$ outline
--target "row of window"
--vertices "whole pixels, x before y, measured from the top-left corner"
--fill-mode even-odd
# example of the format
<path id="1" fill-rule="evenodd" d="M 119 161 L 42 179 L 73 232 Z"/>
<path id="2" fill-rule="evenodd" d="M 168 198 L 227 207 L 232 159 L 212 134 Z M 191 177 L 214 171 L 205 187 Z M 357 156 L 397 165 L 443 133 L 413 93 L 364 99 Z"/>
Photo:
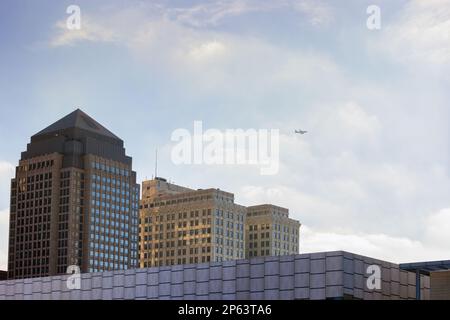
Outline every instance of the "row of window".
<path id="1" fill-rule="evenodd" d="M 47 247 L 46 249 L 42 249 L 28 250 L 18 252 L 18 254 L 17 254 L 19 258 L 24 258 L 24 259 L 40 257 L 47 256 L 49 256 L 49 250 Z"/>
<path id="2" fill-rule="evenodd" d="M 254 233 L 249 233 L 249 240 L 257 240 L 258 238 L 258 233 L 252 234 Z M 270 233 L 268 232 L 264 232 L 260 234 L 261 239 L 268 238 L 270 237 Z"/>
<path id="3" fill-rule="evenodd" d="M 270 254 L 270 250 L 268 249 L 264 249 L 266 250 L 261 250 L 260 252 L 260 256 L 269 256 Z M 254 257 L 258 256 L 258 252 L 256 250 L 254 251 L 249 251 L 249 257 Z"/>
<path id="4" fill-rule="evenodd" d="M 202 226 L 200 226 L 200 221 L 201 220 L 197 219 L 196 220 L 184 221 L 179 221 L 178 223 L 178 227 L 179 229 L 186 228 L 188 227 L 188 223 L 189 223 L 189 227 L 201 227 L 204 225 L 210 225 L 211 223 L 211 219 L 202 219 L 201 222 Z M 153 232 L 153 230 L 156 232 L 164 231 L 164 224 L 154 225 L 154 229 L 152 224 L 146 224 L 146 225 L 142 227 L 145 233 L 146 232 Z M 176 223 L 167 223 L 166 226 L 166 230 L 175 230 Z"/>
<path id="5" fill-rule="evenodd" d="M 211 238 L 209 237 L 197 238 L 198 237 L 184 240 L 178 240 L 177 243 L 178 246 L 184 246 L 195 245 L 200 243 L 204 244 L 207 243 L 211 243 Z M 144 236 L 143 238 L 139 238 L 144 240 L 144 247 L 148 245 L 152 241 L 152 236 Z M 155 248 L 158 247 L 162 248 L 164 244 L 164 242 L 156 242 L 155 244 Z M 174 241 L 171 241 L 171 245 L 173 248 L 174 244 Z M 162 236 L 161 235 L 161 240 L 164 240 Z"/>
<path id="6" fill-rule="evenodd" d="M 16 241 L 19 242 L 30 242 L 35 240 L 44 241 L 50 239 L 50 232 L 40 232 L 42 233 L 29 234 L 21 235 L 16 238 Z"/>
<path id="7" fill-rule="evenodd" d="M 224 246 L 225 245 L 229 247 L 233 247 L 235 243 L 236 247 L 237 248 L 243 248 L 244 246 L 244 242 L 233 239 L 225 239 L 221 237 L 217 237 L 216 235 L 216 239 L 215 243 L 219 245 Z"/>
<path id="8" fill-rule="evenodd" d="M 91 217 L 96 217 L 108 219 L 113 219 L 117 221 L 121 220 L 122 221 L 128 221 L 129 217 L 128 215 L 123 214 L 123 212 L 113 211 L 109 211 L 102 210 L 98 208 L 92 208 L 91 211 Z M 133 224 L 137 224 L 137 218 L 132 217 L 132 222 Z"/>
<path id="9" fill-rule="evenodd" d="M 42 161 L 25 165 L 19 166 L 19 171 L 23 172 L 24 171 L 29 171 L 41 169 L 48 168 L 52 167 L 54 164 L 54 160 L 48 160 L 46 161 Z"/>
<path id="10" fill-rule="evenodd" d="M 42 208 L 40 208 L 41 210 L 40 215 L 38 211 L 39 210 L 36 210 L 36 214 L 39 214 L 39 216 L 30 217 L 24 218 L 17 218 L 17 226 L 33 224 L 34 222 L 35 224 L 50 221 L 50 217 L 48 214 L 42 215 Z M 32 210 L 28 210 L 26 211 L 30 211 Z"/>
<path id="11" fill-rule="evenodd" d="M 124 203 L 129 204 L 129 199 L 128 195 L 125 199 L 126 194 L 124 193 L 121 195 L 117 193 L 104 193 L 91 191 L 91 196 L 93 200 L 106 200 L 107 202 L 111 201 L 117 204 Z"/>
<path id="12" fill-rule="evenodd" d="M 19 260 L 16 262 L 16 266 L 20 268 L 25 267 L 30 267 L 35 266 L 44 265 L 49 263 L 49 258 L 48 256 L 46 257 L 34 259 L 23 259 Z"/>
<path id="13" fill-rule="evenodd" d="M 123 181 L 119 179 L 112 178 L 110 177 L 94 174 L 90 176 L 93 182 L 94 182 L 106 184 L 118 187 L 124 187 L 125 189 L 129 189 L 130 184 L 126 181 Z"/>
<path id="14" fill-rule="evenodd" d="M 289 246 L 290 247 L 288 243 L 286 243 L 274 242 L 274 247 L 280 249 L 289 250 Z M 291 245 L 292 250 L 294 250 L 295 251 L 297 247 L 296 245 Z"/>
<path id="15" fill-rule="evenodd" d="M 49 206 L 44 206 L 46 207 L 41 207 L 30 209 L 29 208 L 25 210 L 26 209 L 21 209 L 17 211 L 17 217 L 18 219 L 23 218 L 29 218 L 34 217 L 37 215 L 43 216 L 44 217 L 48 217 L 49 220 L 49 215 L 48 215 L 51 211 L 51 207 Z"/>
<path id="16" fill-rule="evenodd" d="M 91 185 L 92 190 L 102 191 L 102 193 L 106 193 L 105 192 L 114 194 L 118 195 L 120 194 L 128 197 L 130 196 L 130 192 L 127 186 L 124 186 L 120 188 L 117 188 L 113 186 L 100 184 L 93 182 Z"/>
<path id="17" fill-rule="evenodd" d="M 229 256 L 233 256 L 235 252 L 236 253 L 238 258 L 243 258 L 244 252 L 243 250 L 236 250 L 236 251 L 232 248 L 225 247 L 220 247 L 216 246 L 216 251 L 215 249 L 216 254 L 219 254 Z"/>
<path id="18" fill-rule="evenodd" d="M 215 228 L 215 232 L 217 236 L 232 238 L 243 240 L 244 238 L 244 233 L 242 232 L 234 232 L 234 231 L 221 228 Z"/>
<path id="19" fill-rule="evenodd" d="M 189 259 L 185 258 L 178 258 L 177 260 L 173 259 L 160 260 L 156 259 L 153 263 L 148 261 L 144 261 L 143 266 L 145 268 L 156 266 L 171 265 L 175 265 L 175 261 L 179 264 L 188 264 L 186 263 L 195 264 L 201 262 L 203 263 L 208 262 L 210 262 L 211 258 L 210 256 L 202 256 L 200 260 L 200 257 L 190 257 Z"/>
<path id="20" fill-rule="evenodd" d="M 293 234 L 297 235 L 298 233 L 298 229 L 299 228 L 295 227 L 290 228 L 289 226 L 277 224 L 274 224 L 274 230 L 277 231 L 281 231 L 285 233 L 287 233 L 291 232 Z"/>
<path id="21" fill-rule="evenodd" d="M 237 230 L 239 230 L 243 231 L 244 229 L 244 224 L 242 223 L 233 222 L 233 220 L 225 220 L 221 218 L 216 218 L 215 223 L 216 221 L 216 226 L 225 226 L 232 229 L 233 229 L 235 226 Z M 226 225 L 225 223 L 226 221 Z"/>
<path id="22" fill-rule="evenodd" d="M 91 167 L 94 169 L 106 172 L 112 174 L 120 175 L 125 177 L 129 177 L 130 176 L 130 172 L 128 169 L 120 168 L 115 166 L 111 166 L 103 163 L 97 162 L 96 161 L 91 163 Z"/>
<path id="23" fill-rule="evenodd" d="M 188 216 L 188 212 L 184 212 L 163 214 L 153 216 L 148 216 L 143 219 L 143 222 L 146 224 L 152 223 L 153 221 L 158 222 L 171 221 L 175 221 L 178 216 L 178 220 L 182 219 L 193 218 L 199 218 L 201 213 L 197 210 L 194 211 L 190 211 L 189 215 Z M 211 215 L 211 209 L 203 209 L 201 215 L 202 217 L 206 217 Z M 210 221 L 210 219 L 207 220 Z"/>
<path id="24" fill-rule="evenodd" d="M 290 237 L 288 234 L 283 234 L 276 232 L 273 233 L 273 238 L 277 240 L 290 241 L 296 242 L 298 238 L 295 236 L 294 235 Z"/>
<path id="25" fill-rule="evenodd" d="M 250 249 L 257 248 L 258 246 L 258 242 L 249 242 L 249 247 Z M 261 243 L 261 247 L 270 247 L 270 241 L 262 241 Z"/>
<path id="26" fill-rule="evenodd" d="M 101 208 L 116 210 L 127 213 L 130 211 L 129 207 L 122 206 L 109 203 L 110 202 L 92 200 L 91 203 L 91 205 L 98 207 L 103 207 Z M 127 199 L 126 201 L 126 205 L 129 205 L 129 201 Z"/>
<path id="27" fill-rule="evenodd" d="M 271 225 L 269 224 L 263 224 L 259 225 L 249 225 L 249 229 L 250 233 L 252 231 L 258 231 L 258 229 L 263 231 L 266 230 L 270 230 Z"/>
<path id="28" fill-rule="evenodd" d="M 200 196 L 202 197 L 185 198 L 175 199 L 164 201 L 157 201 L 145 204 L 142 206 L 140 206 L 140 209 L 145 208 L 151 208 L 165 206 L 178 204 L 183 203 L 194 202 L 199 201 L 208 200 L 212 199 L 212 196 Z"/>
<path id="29" fill-rule="evenodd" d="M 215 213 L 215 216 L 229 219 L 234 220 L 236 215 L 236 220 L 240 222 L 244 222 L 244 214 L 235 213 L 230 211 L 225 211 L 221 209 L 217 209 Z"/>
<path id="30" fill-rule="evenodd" d="M 23 209 L 27 209 L 35 207 L 48 206 L 52 204 L 51 198 L 44 198 L 42 199 L 33 201 L 19 202 L 17 205 L 17 209 L 19 210 Z"/>
<path id="31" fill-rule="evenodd" d="M 123 261 L 127 261 L 128 259 L 128 249 L 124 248 L 120 248 L 120 250 L 119 251 L 117 247 L 114 247 L 115 251 L 111 251 L 108 253 L 104 252 L 92 251 L 90 253 L 90 257 L 99 260 L 112 260 L 119 261 L 119 260 Z M 110 252 L 114 252 L 115 253 L 112 253 Z"/>
<path id="32" fill-rule="evenodd" d="M 49 274 L 49 270 L 48 266 L 43 266 L 41 267 L 33 267 L 14 269 L 14 274 L 17 278 L 22 277 L 37 277 L 46 276 Z"/>

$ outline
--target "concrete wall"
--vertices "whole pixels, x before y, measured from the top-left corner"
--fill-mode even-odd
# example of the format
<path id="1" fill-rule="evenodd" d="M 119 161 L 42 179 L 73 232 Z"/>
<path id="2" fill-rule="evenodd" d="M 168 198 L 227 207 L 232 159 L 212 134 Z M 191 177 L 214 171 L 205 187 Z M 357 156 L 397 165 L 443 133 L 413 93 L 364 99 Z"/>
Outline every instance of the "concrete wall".
<path id="1" fill-rule="evenodd" d="M 66 282 L 67 276 L 58 276 L 0 282 L 0 299 L 173 299 L 227 299 L 231 300 L 264 299 L 314 299 L 341 298 L 345 295 L 360 299 L 415 299 L 415 274 L 400 270 L 397 265 L 345 252 L 318 253 L 275 257 L 264 257 L 242 260 L 192 265 L 188 265 L 85 274 L 81 274 L 81 290 L 68 290 Z M 374 291 L 367 289 L 366 282 L 368 275 L 365 274 L 368 266 L 375 264 L 382 268 L 382 289 Z M 429 299 L 429 277 L 423 276 L 422 281 L 422 299 Z"/>

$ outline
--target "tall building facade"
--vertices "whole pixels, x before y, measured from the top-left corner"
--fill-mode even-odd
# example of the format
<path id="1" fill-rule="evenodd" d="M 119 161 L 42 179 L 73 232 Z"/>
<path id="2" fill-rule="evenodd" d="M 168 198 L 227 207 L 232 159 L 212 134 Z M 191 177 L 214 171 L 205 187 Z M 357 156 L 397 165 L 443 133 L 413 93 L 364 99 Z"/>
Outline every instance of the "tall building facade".
<path id="1" fill-rule="evenodd" d="M 132 159 L 126 155 L 122 140 L 109 131 L 82 111 L 78 109 L 31 137 L 31 141 L 21 156 L 15 177 L 11 182 L 11 196 L 8 265 L 8 278 L 17 278 L 40 277 L 66 273 L 68 266 L 78 266 L 81 272 L 93 272 L 134 268 L 138 266 L 138 253 L 139 187 L 136 183 L 136 173 L 132 171 Z"/>
<path id="2" fill-rule="evenodd" d="M 258 256 L 271 256 L 299 254 L 299 230 L 301 225 L 299 221 L 289 218 L 289 211 L 288 209 L 268 204 L 247 207 L 246 234 L 246 258 Z"/>
<path id="3" fill-rule="evenodd" d="M 235 204 L 233 194 L 216 189 L 195 190 L 175 185 L 161 178 L 157 178 L 149 181 L 144 181 L 142 187 L 142 198 L 140 206 L 140 264 L 142 268 L 167 265 L 184 264 L 241 259 L 245 257 L 244 230 L 246 215 L 246 207 Z"/>

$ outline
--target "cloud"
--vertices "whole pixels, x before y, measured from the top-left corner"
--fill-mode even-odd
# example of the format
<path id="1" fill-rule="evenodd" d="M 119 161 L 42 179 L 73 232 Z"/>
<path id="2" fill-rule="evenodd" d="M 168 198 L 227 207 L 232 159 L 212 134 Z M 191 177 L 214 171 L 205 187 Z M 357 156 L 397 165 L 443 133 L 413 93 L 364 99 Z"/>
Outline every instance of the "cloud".
<path id="1" fill-rule="evenodd" d="M 15 170 L 15 166 L 12 164 L 8 162 L 4 161 L 0 161 L 0 207 L 5 207 L 9 205 L 10 189 L 10 182 L 11 178 L 13 178 Z"/>
<path id="2" fill-rule="evenodd" d="M 330 6 L 320 1 L 310 0 L 306 0 L 302 1 L 293 1 L 293 8 L 306 15 L 312 25 L 317 26 L 327 25 L 333 21 L 333 12 Z"/>
<path id="3" fill-rule="evenodd" d="M 342 82 L 340 70 L 332 58 L 325 54 L 310 49 L 306 50 L 282 48 L 255 36 L 243 35 L 208 29 L 194 29 L 181 25 L 175 21 L 164 18 L 143 21 L 139 28 L 128 31 L 123 37 L 123 43 L 130 51 L 133 57 L 140 63 L 154 72 L 161 72 L 177 82 L 187 90 L 191 90 L 202 96 L 216 94 L 230 98 L 245 99 L 262 99 L 268 88 L 279 91 L 280 98 L 284 97 L 284 92 L 301 86 L 302 90 L 315 92 L 317 86 L 325 78 L 331 79 L 326 85 L 326 89 L 331 92 L 337 91 L 337 85 Z M 251 112 L 251 106 L 245 109 Z"/>
<path id="4" fill-rule="evenodd" d="M 418 62 L 427 64 L 433 66 L 450 65 L 450 0 L 414 0 L 406 3 L 405 7 L 397 17 L 391 23 L 387 25 L 377 46 L 383 51 L 388 52 L 398 62 L 413 64 Z"/>
<path id="5" fill-rule="evenodd" d="M 83 17 L 81 29 L 77 30 L 69 30 L 66 25 L 66 21 L 58 21 L 55 25 L 56 35 L 51 39 L 50 44 L 52 47 L 73 46 L 84 41 L 97 43 L 100 42 L 112 43 L 117 41 L 120 39 L 116 34 L 114 29 L 94 22 L 95 18 L 91 18 L 84 14 Z"/>
<path id="6" fill-rule="evenodd" d="M 0 238 L 0 270 L 7 270 L 7 265 L 8 255 L 7 257 L 8 249 L 8 245 L 9 223 L 9 210 L 5 209 L 0 211 L 0 235 L 2 235 Z"/>
<path id="7" fill-rule="evenodd" d="M 301 0 L 288 0 L 266 1 L 244 0 L 236 0 L 232 1 L 213 1 L 205 4 L 201 4 L 186 8 L 167 8 L 167 16 L 168 16 L 183 24 L 196 27 L 218 26 L 226 19 L 252 13 L 265 12 L 271 12 L 279 10 L 292 10 L 306 17 L 309 22 L 314 26 L 324 25 L 329 23 L 333 17 L 333 12 L 330 6 L 321 1 Z"/>
<path id="8" fill-rule="evenodd" d="M 426 243 L 405 237 L 397 236 L 390 236 L 382 233 L 372 234 L 368 234 L 360 232 L 344 233 L 329 232 L 317 230 L 306 226 L 302 226 L 300 236 L 300 249 L 301 253 L 341 250 L 372 257 L 395 263 L 438 260 L 449 259 L 450 255 L 448 248 L 441 247 L 437 247 L 432 243 Z"/>
<path id="9" fill-rule="evenodd" d="M 253 12 L 267 11 L 277 6 L 277 5 L 271 2 L 236 0 L 234 1 L 214 1 L 185 8 L 167 8 L 167 16 L 183 24 L 196 27 L 201 27 L 216 26 L 228 17 L 234 17 Z"/>
<path id="10" fill-rule="evenodd" d="M 153 73 L 159 71 L 186 88 L 204 95 L 217 93 L 238 99 L 246 96 L 250 99 L 262 99 L 267 87 L 277 89 L 281 99 L 285 92 L 295 87 L 302 86 L 302 90 L 314 92 L 317 84 L 324 78 L 330 79 L 326 89 L 330 91 L 338 90 L 336 85 L 341 82 L 339 68 L 330 56 L 311 49 L 297 50 L 280 47 L 258 36 L 242 34 L 219 28 L 211 28 L 211 24 L 218 25 L 227 17 L 233 17 L 249 13 L 282 10 L 296 12 L 316 21 L 323 21 L 323 12 L 332 12 L 324 3 L 306 0 L 290 1 L 218 1 L 181 8 L 174 8 L 162 3 L 142 4 L 135 8 L 117 9 L 111 7 L 100 12 L 82 13 L 82 29 L 78 31 L 67 30 L 63 21 L 57 23 L 57 31 L 49 43 L 54 47 L 73 46 L 84 43 L 91 45 L 111 45 L 126 49 L 135 61 L 142 64 Z M 248 112 L 253 112 L 249 106 Z"/>
<path id="11" fill-rule="evenodd" d="M 0 175 L 3 179 L 4 176 L 10 175 L 14 172 L 15 166 L 12 164 L 8 162 L 4 161 L 0 161 Z"/>
<path id="12" fill-rule="evenodd" d="M 332 20 L 333 13 L 331 7 L 321 2 L 305 0 L 258 1 L 251 0 L 235 0 L 231 1 L 214 1 L 186 7 L 177 7 L 169 6 L 163 3 L 139 3 L 135 9 L 128 9 L 115 10 L 110 8 L 100 14 L 87 14 L 83 12 L 81 22 L 81 30 L 69 30 L 66 26 L 66 21 L 58 21 L 55 25 L 55 33 L 49 42 L 52 47 L 71 46 L 84 42 L 125 44 L 139 33 L 148 35 L 156 30 L 161 31 L 159 27 L 164 26 L 161 21 L 165 22 L 166 27 L 168 22 L 178 26 L 197 29 L 205 29 L 220 25 L 228 18 L 238 17 L 247 14 L 259 12 L 270 12 L 280 10 L 292 10 L 303 16 L 314 26 L 323 25 Z"/>
<path id="13" fill-rule="evenodd" d="M 293 11 L 314 26 L 325 26 L 336 17 L 331 6 L 319 1 L 216 1 L 184 8 L 176 8 L 158 5 L 88 16 L 87 29 L 80 35 L 69 35 L 60 25 L 55 44 L 62 46 L 84 43 L 113 45 L 126 48 L 141 70 L 155 76 L 168 84 L 164 98 L 171 109 L 169 123 L 175 127 L 190 125 L 192 115 L 204 117 L 205 127 L 248 128 L 281 128 L 280 173 L 273 177 L 260 177 L 257 168 L 219 166 L 172 166 L 168 155 L 161 163 L 161 171 L 192 187 L 219 187 L 234 193 L 238 202 L 247 205 L 268 202 L 290 208 L 292 216 L 305 224 L 305 245 L 312 250 L 349 249 L 369 255 L 401 260 L 414 260 L 427 251 L 442 254 L 440 247 L 446 238 L 440 233 L 425 229 L 426 225 L 445 226 L 446 213 L 439 210 L 449 207 L 448 194 L 450 183 L 448 172 L 448 153 L 447 96 L 427 71 L 415 79 L 390 68 L 379 78 L 366 68 L 364 57 L 358 55 L 358 44 L 365 41 L 338 30 L 340 45 L 354 48 L 345 59 L 350 65 L 340 60 L 334 43 L 324 44 L 322 50 L 307 41 L 279 41 L 279 29 L 272 35 L 257 35 L 230 31 L 232 19 L 248 15 L 247 23 L 252 23 L 251 14 L 282 11 Z M 448 65 L 447 44 L 447 6 L 438 15 L 436 7 L 449 1 L 411 1 L 390 25 L 382 25 L 377 56 L 371 57 L 376 66 L 387 67 L 379 64 L 386 54 L 415 68 L 415 62 L 437 65 Z M 153 153 L 142 162 L 138 172 L 144 176 L 154 170 L 145 161 L 153 158 Z M 308 134 L 303 136 L 293 135 L 293 129 L 308 129 Z M 420 27 L 413 26 L 416 16 Z M 383 256 L 383 245 L 388 252 Z"/>
<path id="14" fill-rule="evenodd" d="M 446 208 L 439 211 L 438 212 L 428 216 L 425 220 L 425 239 L 430 243 L 432 243 L 436 246 L 445 249 L 449 250 L 450 238 L 450 208 Z M 450 250 L 449 255 L 450 257 Z"/>
<path id="15" fill-rule="evenodd" d="M 189 52 L 189 56 L 194 60 L 198 61 L 216 57 L 219 55 L 223 54 L 226 49 L 225 45 L 218 41 L 214 40 L 212 41 L 206 42 L 196 47 L 192 48 Z"/>
<path id="16" fill-rule="evenodd" d="M 350 102 L 343 105 L 338 109 L 337 116 L 337 121 L 341 121 L 344 127 L 349 129 L 354 134 L 366 134 L 370 136 L 377 134 L 381 128 L 380 127 L 380 123 L 375 115 L 369 115 L 362 107 L 355 103 Z"/>
<path id="17" fill-rule="evenodd" d="M 0 205 L 3 207 L 8 207 L 10 200 L 10 180 L 14 175 L 15 170 L 15 166 L 8 162 L 4 161 L 0 161 Z M 0 270 L 6 270 L 7 268 L 8 237 L 9 231 L 9 209 L 5 209 L 0 211 Z"/>

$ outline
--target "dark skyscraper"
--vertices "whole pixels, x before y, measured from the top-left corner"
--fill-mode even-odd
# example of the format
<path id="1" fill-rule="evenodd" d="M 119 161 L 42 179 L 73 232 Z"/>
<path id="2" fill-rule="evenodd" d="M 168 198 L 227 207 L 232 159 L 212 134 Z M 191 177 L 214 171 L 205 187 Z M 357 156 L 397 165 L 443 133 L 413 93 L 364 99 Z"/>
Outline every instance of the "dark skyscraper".
<path id="1" fill-rule="evenodd" d="M 139 187 L 136 183 L 136 173 L 132 171 L 132 159 L 126 155 L 123 141 L 87 115 L 78 109 L 31 137 L 31 141 L 22 155 L 14 178 L 11 183 L 11 194 L 8 273 L 9 278 L 38 277 L 66 273 L 67 267 L 73 265 L 79 266 L 82 272 L 90 272 L 134 268 L 138 267 L 138 222 Z"/>

